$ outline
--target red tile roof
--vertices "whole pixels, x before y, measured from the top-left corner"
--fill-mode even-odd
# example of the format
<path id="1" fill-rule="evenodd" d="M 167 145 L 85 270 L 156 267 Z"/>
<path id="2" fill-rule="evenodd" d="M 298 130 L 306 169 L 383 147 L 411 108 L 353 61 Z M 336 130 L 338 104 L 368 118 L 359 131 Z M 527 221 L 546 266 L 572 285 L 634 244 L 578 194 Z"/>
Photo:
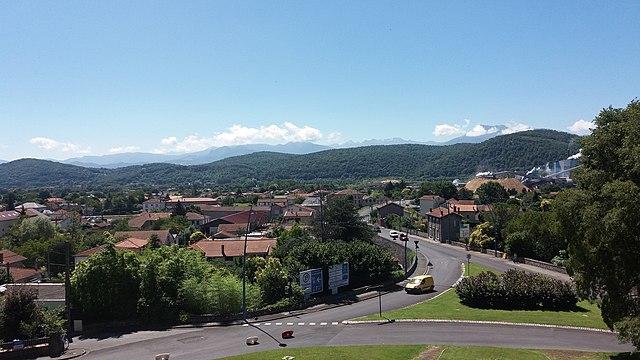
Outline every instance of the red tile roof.
<path id="1" fill-rule="evenodd" d="M 12 210 L 8 211 L 1 211 L 0 214 L 0 221 L 9 221 L 16 220 L 20 217 L 20 213 L 16 211 Z"/>
<path id="2" fill-rule="evenodd" d="M 141 228 L 148 222 L 156 221 L 160 219 L 169 218 L 171 215 L 171 213 L 165 212 L 152 213 L 144 212 L 130 219 L 128 222 L 129 227 L 136 228 Z"/>
<path id="3" fill-rule="evenodd" d="M 169 237 L 169 230 L 154 230 L 150 231 L 120 231 L 114 233 L 114 237 L 118 240 L 122 240 L 131 238 L 142 239 L 149 239 L 153 234 L 157 235 L 160 239 L 160 241 L 164 243 Z"/>
<path id="4" fill-rule="evenodd" d="M 198 213 L 192 212 L 188 212 L 186 215 L 187 220 L 192 221 L 202 221 L 206 219 L 207 218 L 203 215 Z"/>
<path id="5" fill-rule="evenodd" d="M 9 264 L 9 265 L 21 262 L 27 259 L 26 258 L 26 257 L 20 255 L 12 251 L 7 249 L 8 250 L 0 250 L 0 254 L 2 254 L 2 260 L 0 263 L 1 265 L 5 265 Z"/>
<path id="6" fill-rule="evenodd" d="M 243 255 L 244 247 L 244 240 L 203 240 L 191 245 L 191 248 L 202 252 L 208 258 L 238 257 Z M 276 244 L 276 239 L 256 239 L 256 240 L 247 240 L 247 254 L 256 255 L 269 255 L 272 251 Z"/>
<path id="7" fill-rule="evenodd" d="M 451 211 L 451 210 L 447 208 L 440 207 L 434 209 L 430 212 L 425 215 L 432 216 L 438 218 L 442 218 L 447 216 L 450 215 L 454 215 L 461 216 L 457 213 L 455 213 Z"/>
<path id="8" fill-rule="evenodd" d="M 101 251 L 105 249 L 107 245 L 103 245 L 105 244 L 91 248 L 87 249 L 78 253 L 73 256 L 75 257 L 88 257 Z"/>
<path id="9" fill-rule="evenodd" d="M 269 217 L 269 213 L 264 211 L 260 211 L 254 210 L 250 211 L 249 210 L 241 212 L 225 216 L 219 219 L 235 224 L 240 223 L 245 224 L 249 222 L 254 223 L 266 223 Z M 251 211 L 254 213 L 250 215 Z"/>
<path id="10" fill-rule="evenodd" d="M 14 267 L 10 267 L 10 273 L 14 283 L 18 283 L 28 281 L 35 278 L 39 275 L 39 271 L 31 268 Z"/>
<path id="11" fill-rule="evenodd" d="M 128 238 L 115 244 L 115 248 L 119 249 L 128 250 L 138 250 L 143 248 L 148 245 L 149 241 L 148 239 L 147 239 Z"/>
<path id="12" fill-rule="evenodd" d="M 230 224 L 220 224 L 218 227 L 218 231 L 223 231 L 227 232 L 234 233 L 239 230 L 242 230 L 243 232 L 247 230 L 247 223 L 234 223 Z"/>

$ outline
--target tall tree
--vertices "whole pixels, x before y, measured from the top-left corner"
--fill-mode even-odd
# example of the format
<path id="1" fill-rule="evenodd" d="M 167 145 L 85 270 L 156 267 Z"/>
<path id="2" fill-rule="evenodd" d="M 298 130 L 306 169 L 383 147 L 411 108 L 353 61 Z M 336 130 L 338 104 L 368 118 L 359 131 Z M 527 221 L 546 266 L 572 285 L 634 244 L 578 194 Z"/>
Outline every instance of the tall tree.
<path id="1" fill-rule="evenodd" d="M 478 202 L 481 204 L 492 204 L 506 201 L 509 197 L 509 196 L 506 190 L 500 183 L 494 181 L 490 181 L 483 184 L 475 191 L 479 198 Z"/>
<path id="2" fill-rule="evenodd" d="M 632 342 L 637 348 L 640 344 L 640 254 L 640 180 L 640 101 L 634 100 L 625 108 L 604 108 L 595 119 L 596 129 L 581 141 L 582 149 L 582 167 L 577 173 L 576 178 L 579 188 L 562 192 L 556 204 L 561 233 L 567 238 L 569 258 L 568 267 L 576 280 L 577 286 L 583 296 L 596 300 L 600 303 L 603 319 L 610 328 L 618 330 L 620 338 Z"/>
<path id="3" fill-rule="evenodd" d="M 328 240 L 342 240 L 346 241 L 359 240 L 369 241 L 373 236 L 373 231 L 360 217 L 356 208 L 351 198 L 339 198 L 328 202 L 327 206 L 322 211 L 322 219 L 315 227 L 315 232 L 318 238 Z"/>

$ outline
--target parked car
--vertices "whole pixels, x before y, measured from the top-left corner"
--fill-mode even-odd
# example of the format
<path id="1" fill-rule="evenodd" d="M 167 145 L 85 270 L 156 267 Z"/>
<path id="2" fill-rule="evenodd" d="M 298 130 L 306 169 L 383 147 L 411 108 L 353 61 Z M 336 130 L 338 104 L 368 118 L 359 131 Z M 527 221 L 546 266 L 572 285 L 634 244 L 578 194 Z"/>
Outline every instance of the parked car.
<path id="1" fill-rule="evenodd" d="M 405 233 L 400 233 L 399 236 L 400 240 L 403 241 L 408 241 L 408 235 Z"/>
<path id="2" fill-rule="evenodd" d="M 432 291 L 434 288 L 434 278 L 430 275 L 421 275 L 419 276 L 411 277 L 408 282 L 405 286 L 405 291 L 408 293 L 420 293 L 428 291 Z"/>
<path id="3" fill-rule="evenodd" d="M 390 237 L 394 239 L 396 239 L 400 236 L 399 235 L 398 231 L 392 230 L 389 233 Z"/>

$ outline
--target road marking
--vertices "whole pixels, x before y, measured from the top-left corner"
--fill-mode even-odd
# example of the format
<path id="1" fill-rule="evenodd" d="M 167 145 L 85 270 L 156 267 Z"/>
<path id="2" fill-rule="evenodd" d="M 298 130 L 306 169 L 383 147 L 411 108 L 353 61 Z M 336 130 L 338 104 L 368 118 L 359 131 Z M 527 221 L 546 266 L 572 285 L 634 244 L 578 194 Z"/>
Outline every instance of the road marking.
<path id="1" fill-rule="evenodd" d="M 315 322 L 311 322 L 310 321 L 309 326 L 314 326 L 317 324 Z"/>
<path id="2" fill-rule="evenodd" d="M 241 325 L 244 327 L 248 327 L 250 325 L 246 324 Z"/>
<path id="3" fill-rule="evenodd" d="M 325 326 L 328 324 L 326 322 L 322 322 L 321 321 L 320 326 Z"/>
<path id="4" fill-rule="evenodd" d="M 295 324 L 291 322 L 289 322 L 285 325 L 289 326 L 293 326 Z"/>
<path id="5" fill-rule="evenodd" d="M 262 324 L 265 326 L 269 326 L 272 324 L 269 322 L 267 323 Z"/>
<path id="6" fill-rule="evenodd" d="M 298 326 L 303 326 L 306 324 L 304 322 L 300 322 L 299 321 Z"/>
<path id="7" fill-rule="evenodd" d="M 274 324 L 277 326 L 281 326 L 283 324 L 280 322 Z"/>
<path id="8" fill-rule="evenodd" d="M 337 325 L 340 323 L 336 322 L 332 322 L 331 325 Z"/>

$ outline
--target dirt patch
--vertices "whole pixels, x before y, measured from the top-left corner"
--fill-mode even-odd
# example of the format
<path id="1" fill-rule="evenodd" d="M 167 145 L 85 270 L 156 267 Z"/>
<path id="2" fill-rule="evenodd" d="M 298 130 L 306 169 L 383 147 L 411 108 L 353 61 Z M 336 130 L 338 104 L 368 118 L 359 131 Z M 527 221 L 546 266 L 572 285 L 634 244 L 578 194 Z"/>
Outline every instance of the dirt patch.
<path id="1" fill-rule="evenodd" d="M 442 350 L 440 347 L 435 346 L 431 346 L 426 349 L 415 358 L 414 360 L 437 360 L 441 354 Z"/>

